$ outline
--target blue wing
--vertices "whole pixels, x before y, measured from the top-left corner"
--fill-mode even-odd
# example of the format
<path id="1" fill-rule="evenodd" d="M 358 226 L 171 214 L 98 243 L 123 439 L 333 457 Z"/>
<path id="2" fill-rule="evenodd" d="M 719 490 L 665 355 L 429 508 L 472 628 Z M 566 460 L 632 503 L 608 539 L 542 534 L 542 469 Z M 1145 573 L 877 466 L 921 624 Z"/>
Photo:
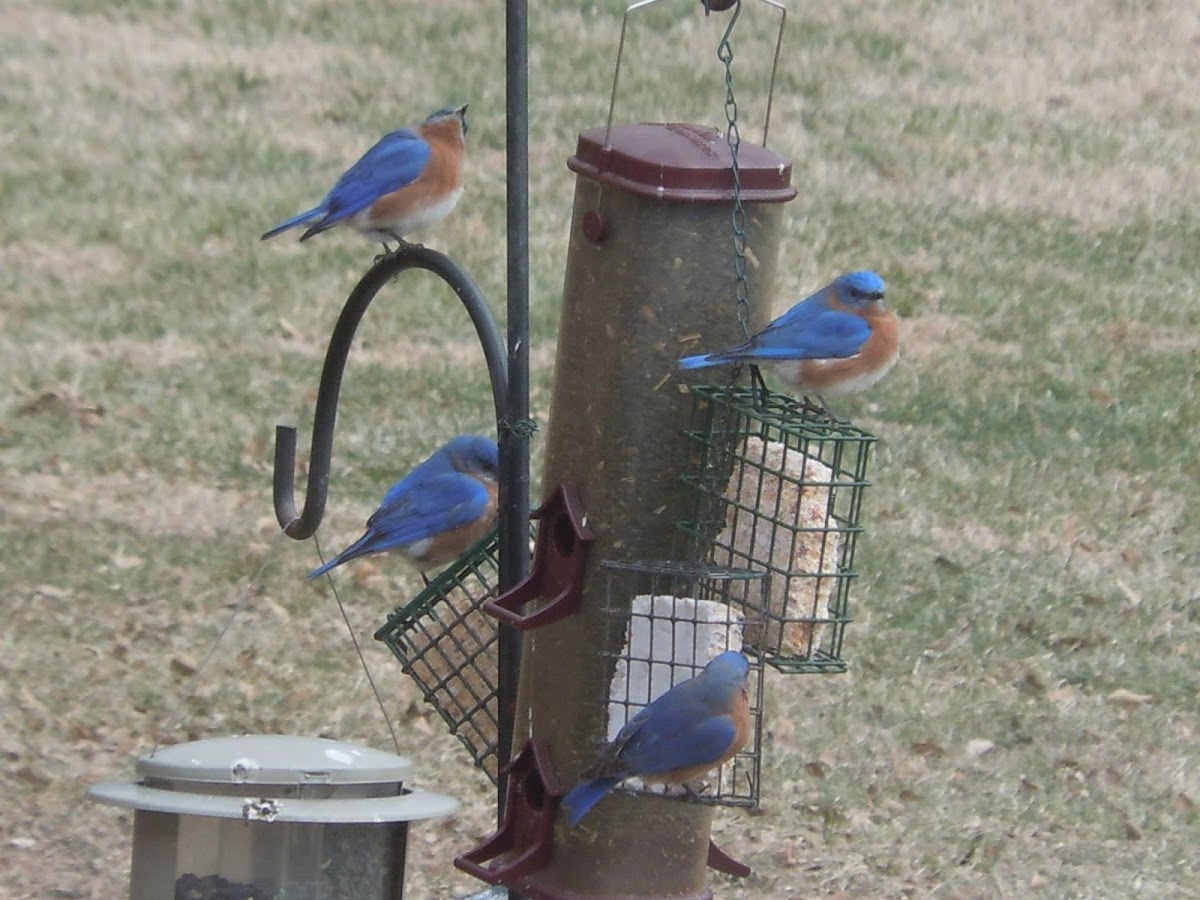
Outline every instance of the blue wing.
<path id="1" fill-rule="evenodd" d="M 440 534 L 475 520 L 485 511 L 489 498 L 488 490 L 480 481 L 468 475 L 453 472 L 431 476 L 412 484 L 407 492 L 392 503 L 383 505 L 368 521 L 368 530 L 376 533 L 378 541 L 387 547 L 401 546 Z"/>
<path id="2" fill-rule="evenodd" d="M 487 487 L 473 477 L 452 471 L 413 481 L 413 473 L 392 489 L 382 505 L 369 519 L 365 534 L 336 556 L 311 572 L 309 578 L 314 578 L 347 561 L 362 556 L 405 546 L 437 535 L 478 519 L 485 511 L 490 498 Z"/>
<path id="3" fill-rule="evenodd" d="M 740 361 L 844 358 L 858 353 L 871 335 L 869 322 L 857 315 L 810 304 L 811 300 L 797 305 L 745 343 L 726 350 L 682 358 L 678 363 L 681 368 L 690 369 Z"/>
<path id="4" fill-rule="evenodd" d="M 650 717 L 645 724 L 625 746 L 621 754 L 622 768 L 633 774 L 653 775 L 712 763 L 719 759 L 729 750 L 737 735 L 735 722 L 729 714 L 698 719 L 690 716 L 681 710 L 682 715 L 658 715 Z"/>
<path id="5" fill-rule="evenodd" d="M 642 710 L 622 728 L 611 746 L 616 752 L 611 764 L 596 772 L 600 776 L 620 774 L 655 774 L 709 763 L 718 759 L 728 750 L 736 735 L 736 724 L 727 712 L 732 706 L 732 691 L 741 688 L 714 684 L 702 674 L 666 692 Z"/>
<path id="6" fill-rule="evenodd" d="M 431 155 L 431 146 L 412 129 L 403 129 L 384 136 L 341 176 L 321 205 L 327 209 L 326 219 L 309 231 L 315 233 L 367 208 L 378 198 L 411 184 L 419 177 Z"/>
<path id="7" fill-rule="evenodd" d="M 685 357 L 677 363 L 684 370 L 740 361 L 844 358 L 858 353 L 871 334 L 870 324 L 860 316 L 830 307 L 828 287 L 794 305 L 745 343 L 722 351 Z"/>
<path id="8" fill-rule="evenodd" d="M 869 322 L 857 315 L 836 310 L 827 310 L 788 321 L 786 315 L 770 325 L 752 339 L 744 352 L 744 358 L 779 359 L 822 359 L 847 357 L 858 353 L 871 334 Z"/>
<path id="9" fill-rule="evenodd" d="M 381 502 L 379 509 L 384 509 L 400 503 L 406 495 L 422 482 L 430 479 L 436 475 L 455 473 L 453 458 L 444 446 L 418 465 L 406 476 L 391 487 Z"/>

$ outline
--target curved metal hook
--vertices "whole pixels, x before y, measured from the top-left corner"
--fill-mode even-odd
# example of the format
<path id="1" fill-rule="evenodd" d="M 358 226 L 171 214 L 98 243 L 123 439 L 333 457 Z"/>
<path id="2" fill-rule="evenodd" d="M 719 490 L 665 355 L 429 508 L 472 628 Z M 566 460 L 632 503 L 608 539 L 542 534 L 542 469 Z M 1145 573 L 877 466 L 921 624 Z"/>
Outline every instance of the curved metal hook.
<path id="1" fill-rule="evenodd" d="M 331 336 L 321 376 L 315 410 L 304 511 L 298 514 L 294 494 L 294 481 L 297 432 L 293 426 L 277 425 L 273 486 L 276 517 L 283 531 L 293 539 L 304 540 L 315 533 L 321 522 L 326 502 L 338 400 L 345 366 L 359 322 L 379 290 L 400 273 L 413 268 L 423 269 L 437 275 L 453 289 L 468 311 L 480 341 L 489 373 L 497 422 L 505 417 L 507 398 L 507 359 L 503 339 L 491 310 L 476 284 L 461 267 L 446 255 L 419 245 L 408 245 L 377 261 L 359 282 L 349 296 Z"/>

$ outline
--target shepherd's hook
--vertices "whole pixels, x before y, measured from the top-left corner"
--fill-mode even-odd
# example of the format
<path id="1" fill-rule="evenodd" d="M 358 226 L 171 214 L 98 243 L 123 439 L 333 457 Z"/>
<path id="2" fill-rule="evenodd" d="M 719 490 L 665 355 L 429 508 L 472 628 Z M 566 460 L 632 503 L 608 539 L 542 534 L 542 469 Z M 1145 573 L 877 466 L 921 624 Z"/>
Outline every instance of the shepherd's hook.
<path id="1" fill-rule="evenodd" d="M 504 341 L 491 311 L 478 287 L 466 272 L 445 254 L 419 245 L 406 245 L 394 253 L 380 258 L 366 273 L 348 297 L 331 337 L 321 375 L 315 411 L 304 510 L 298 514 L 294 493 L 297 430 L 291 426 L 277 425 L 273 486 L 276 517 L 283 531 L 292 539 L 303 540 L 313 536 L 321 523 L 326 503 L 337 407 L 345 366 L 359 322 L 379 290 L 402 272 L 416 268 L 432 272 L 451 287 L 467 309 L 481 343 L 490 379 L 497 424 L 505 418 L 507 398 L 507 359 Z"/>

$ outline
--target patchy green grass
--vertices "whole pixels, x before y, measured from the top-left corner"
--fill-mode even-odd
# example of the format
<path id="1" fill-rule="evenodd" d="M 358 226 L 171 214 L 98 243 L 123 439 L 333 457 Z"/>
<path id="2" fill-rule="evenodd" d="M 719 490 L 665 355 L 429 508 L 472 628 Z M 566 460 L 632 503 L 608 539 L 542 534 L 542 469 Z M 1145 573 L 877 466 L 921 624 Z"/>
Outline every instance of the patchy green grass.
<path id="1" fill-rule="evenodd" d="M 905 323 L 903 363 L 869 395 L 838 408 L 879 435 L 847 645 L 847 675 L 771 686 L 762 811 L 719 813 L 717 841 L 755 868 L 746 883 L 713 876 L 719 897 L 1196 897 L 1200 617 L 1200 398 L 1200 162 L 1200 17 L 1188 3 L 1011 0 L 984 6 L 905 0 L 791 9 L 770 142 L 792 160 L 800 197 L 785 211 L 777 309 L 848 268 L 881 271 Z M 376 251 L 351 234 L 260 244 L 263 229 L 309 204 L 381 133 L 449 102 L 471 103 L 467 197 L 429 242 L 459 258 L 504 315 L 504 20 L 498 4 L 224 0 L 13 2 L 0 16 L 0 561 L 9 621 L 0 638 L 0 786 L 12 802 L 0 829 L 13 896 L 117 897 L 127 876 L 129 817 L 80 800 L 88 783 L 123 775 L 164 727 L 179 738 L 257 729 L 325 733 L 386 747 L 388 737 L 331 598 L 302 578 L 316 553 L 279 537 L 269 502 L 273 425 L 297 423 L 304 449 L 324 344 L 344 297 Z M 430 279 L 412 278 L 384 293 L 364 323 L 345 384 L 324 549 L 350 537 L 397 473 L 455 431 L 490 430 L 490 400 L 480 354 L 454 298 Z M 532 4 L 531 55 L 533 410 L 545 427 L 573 180 L 565 165 L 579 131 L 605 121 L 622 4 Z M 366 562 L 345 579 L 350 613 L 422 781 L 466 801 L 459 818 L 420 827 L 409 871 L 412 897 L 446 898 L 474 889 L 449 861 L 490 830 L 492 793 L 370 632 L 418 586 L 408 573 Z M 615 119 L 723 122 L 724 79 L 712 51 L 725 21 L 678 2 L 649 9 L 632 27 Z M 734 45 L 744 139 L 758 136 L 775 18 L 749 2 Z M 191 675 L 236 608 L 243 610 L 195 683 Z"/>

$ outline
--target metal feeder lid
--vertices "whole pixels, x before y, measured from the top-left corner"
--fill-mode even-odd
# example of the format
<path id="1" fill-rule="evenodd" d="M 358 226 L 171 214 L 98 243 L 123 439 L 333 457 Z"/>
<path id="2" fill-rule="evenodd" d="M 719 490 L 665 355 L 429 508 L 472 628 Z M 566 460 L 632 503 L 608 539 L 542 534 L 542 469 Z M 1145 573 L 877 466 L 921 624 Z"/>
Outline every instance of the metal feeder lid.
<path id="1" fill-rule="evenodd" d="M 413 764 L 408 758 L 354 744 L 322 738 L 287 735 L 242 735 L 207 739 L 159 748 L 154 754 L 139 757 L 135 770 L 141 779 L 224 784 L 292 785 L 316 783 L 329 784 L 364 784 L 401 783 L 412 774 Z"/>
<path id="2" fill-rule="evenodd" d="M 407 758 L 349 743 L 317 738 L 281 735 L 246 735 L 202 740 L 168 747 L 138 759 L 136 767 L 141 782 L 110 782 L 94 785 L 87 795 L 97 802 L 145 811 L 269 822 L 320 823 L 378 823 L 411 821 L 450 815 L 461 806 L 453 797 L 422 791 L 399 792 L 402 782 L 413 770 Z M 314 797 L 295 796 L 297 791 L 280 788 L 312 786 L 395 785 L 395 792 L 376 796 L 340 796 Z"/>
<path id="3" fill-rule="evenodd" d="M 614 126 L 608 134 L 608 145 L 604 144 L 606 128 L 602 126 L 586 130 L 579 135 L 576 152 L 568 161 L 568 168 L 581 175 L 640 196 L 687 202 L 732 202 L 734 197 L 730 150 L 725 137 L 716 129 L 708 126 L 676 123 L 642 123 Z M 777 154 L 749 141 L 741 141 L 738 156 L 742 200 L 754 203 L 787 202 L 798 193 L 791 185 L 791 163 Z"/>

